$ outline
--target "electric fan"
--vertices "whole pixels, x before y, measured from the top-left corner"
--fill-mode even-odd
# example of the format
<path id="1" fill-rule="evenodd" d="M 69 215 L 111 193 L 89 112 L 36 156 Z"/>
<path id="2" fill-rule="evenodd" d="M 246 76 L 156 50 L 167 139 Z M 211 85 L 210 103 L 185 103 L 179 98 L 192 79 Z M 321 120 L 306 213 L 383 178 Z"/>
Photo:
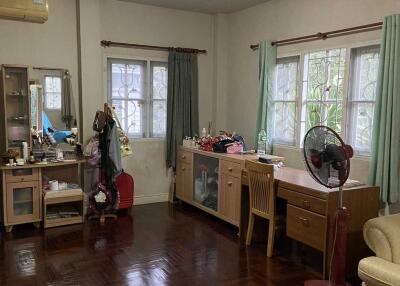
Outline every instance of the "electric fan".
<path id="1" fill-rule="evenodd" d="M 307 168 L 311 176 L 319 183 L 328 188 L 339 188 L 338 207 L 335 218 L 335 235 L 331 262 L 328 281 L 318 280 L 310 280 L 305 282 L 304 286 L 324 286 L 328 285 L 335 286 L 342 286 L 351 285 L 345 281 L 346 267 L 345 269 L 346 257 L 347 231 L 347 225 L 348 213 L 346 209 L 343 205 L 343 186 L 348 178 L 350 170 L 350 158 L 353 157 L 353 150 L 350 145 L 346 145 L 337 133 L 327 126 L 315 126 L 308 131 L 304 139 L 304 157 Z"/>

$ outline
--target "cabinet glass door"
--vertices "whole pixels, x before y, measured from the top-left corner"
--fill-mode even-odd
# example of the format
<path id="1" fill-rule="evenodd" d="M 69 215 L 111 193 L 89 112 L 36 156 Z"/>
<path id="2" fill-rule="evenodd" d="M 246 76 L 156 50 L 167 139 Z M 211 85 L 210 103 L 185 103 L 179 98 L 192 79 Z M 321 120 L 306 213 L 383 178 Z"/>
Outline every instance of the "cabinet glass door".
<path id="1" fill-rule="evenodd" d="M 219 210 L 218 209 L 218 200 L 219 166 L 219 160 L 208 156 L 204 156 L 199 154 L 194 154 L 193 175 L 193 195 L 194 201 L 202 205 L 215 211 Z"/>
<path id="2" fill-rule="evenodd" d="M 36 221 L 40 219 L 40 204 L 38 186 L 38 182 L 22 182 L 18 183 L 7 183 L 7 223 L 20 223 Z"/>
<path id="3" fill-rule="evenodd" d="M 17 188 L 13 189 L 13 208 L 14 216 L 27 215 L 33 215 L 33 187 L 27 187 L 23 188 Z"/>
<path id="4" fill-rule="evenodd" d="M 4 83 L 6 113 L 8 148 L 21 147 L 22 142 L 30 142 L 30 117 L 29 112 L 30 108 L 29 103 L 28 77 L 26 68 L 12 67 L 4 67 L 4 74 L 5 72 Z"/>

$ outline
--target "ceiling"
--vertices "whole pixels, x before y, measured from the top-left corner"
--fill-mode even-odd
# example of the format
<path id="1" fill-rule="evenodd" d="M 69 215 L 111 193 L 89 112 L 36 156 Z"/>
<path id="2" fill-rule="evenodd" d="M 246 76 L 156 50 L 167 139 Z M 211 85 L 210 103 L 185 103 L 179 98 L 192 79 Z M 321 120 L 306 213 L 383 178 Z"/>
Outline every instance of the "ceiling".
<path id="1" fill-rule="evenodd" d="M 230 13 L 234 12 L 251 7 L 264 2 L 266 2 L 269 0 L 122 0 L 120 1 L 133 2 L 148 5 L 150 5 L 167 8 L 183 10 L 206 13 L 214 14 L 219 13 Z"/>

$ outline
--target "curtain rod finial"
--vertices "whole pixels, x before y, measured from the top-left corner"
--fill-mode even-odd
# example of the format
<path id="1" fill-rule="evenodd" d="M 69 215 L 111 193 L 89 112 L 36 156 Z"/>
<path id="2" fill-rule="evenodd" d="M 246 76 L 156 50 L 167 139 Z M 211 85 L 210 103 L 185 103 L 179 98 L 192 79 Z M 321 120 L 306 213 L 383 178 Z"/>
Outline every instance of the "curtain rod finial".
<path id="1" fill-rule="evenodd" d="M 253 44 L 255 45 L 250 45 L 250 48 L 253 50 L 255 50 L 259 48 L 259 45 L 257 44 Z"/>
<path id="2" fill-rule="evenodd" d="M 100 43 L 102 47 L 109 47 L 111 42 L 110 41 L 102 40 Z"/>

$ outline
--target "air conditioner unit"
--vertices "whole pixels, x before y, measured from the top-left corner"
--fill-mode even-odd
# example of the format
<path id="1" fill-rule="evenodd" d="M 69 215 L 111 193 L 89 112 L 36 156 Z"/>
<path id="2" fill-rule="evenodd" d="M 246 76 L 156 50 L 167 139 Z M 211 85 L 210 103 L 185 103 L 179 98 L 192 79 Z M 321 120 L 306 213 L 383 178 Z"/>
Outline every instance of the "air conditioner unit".
<path id="1" fill-rule="evenodd" d="M 43 23 L 48 20 L 48 0 L 0 0 L 0 18 L 12 20 L 24 21 L 28 22 Z"/>

